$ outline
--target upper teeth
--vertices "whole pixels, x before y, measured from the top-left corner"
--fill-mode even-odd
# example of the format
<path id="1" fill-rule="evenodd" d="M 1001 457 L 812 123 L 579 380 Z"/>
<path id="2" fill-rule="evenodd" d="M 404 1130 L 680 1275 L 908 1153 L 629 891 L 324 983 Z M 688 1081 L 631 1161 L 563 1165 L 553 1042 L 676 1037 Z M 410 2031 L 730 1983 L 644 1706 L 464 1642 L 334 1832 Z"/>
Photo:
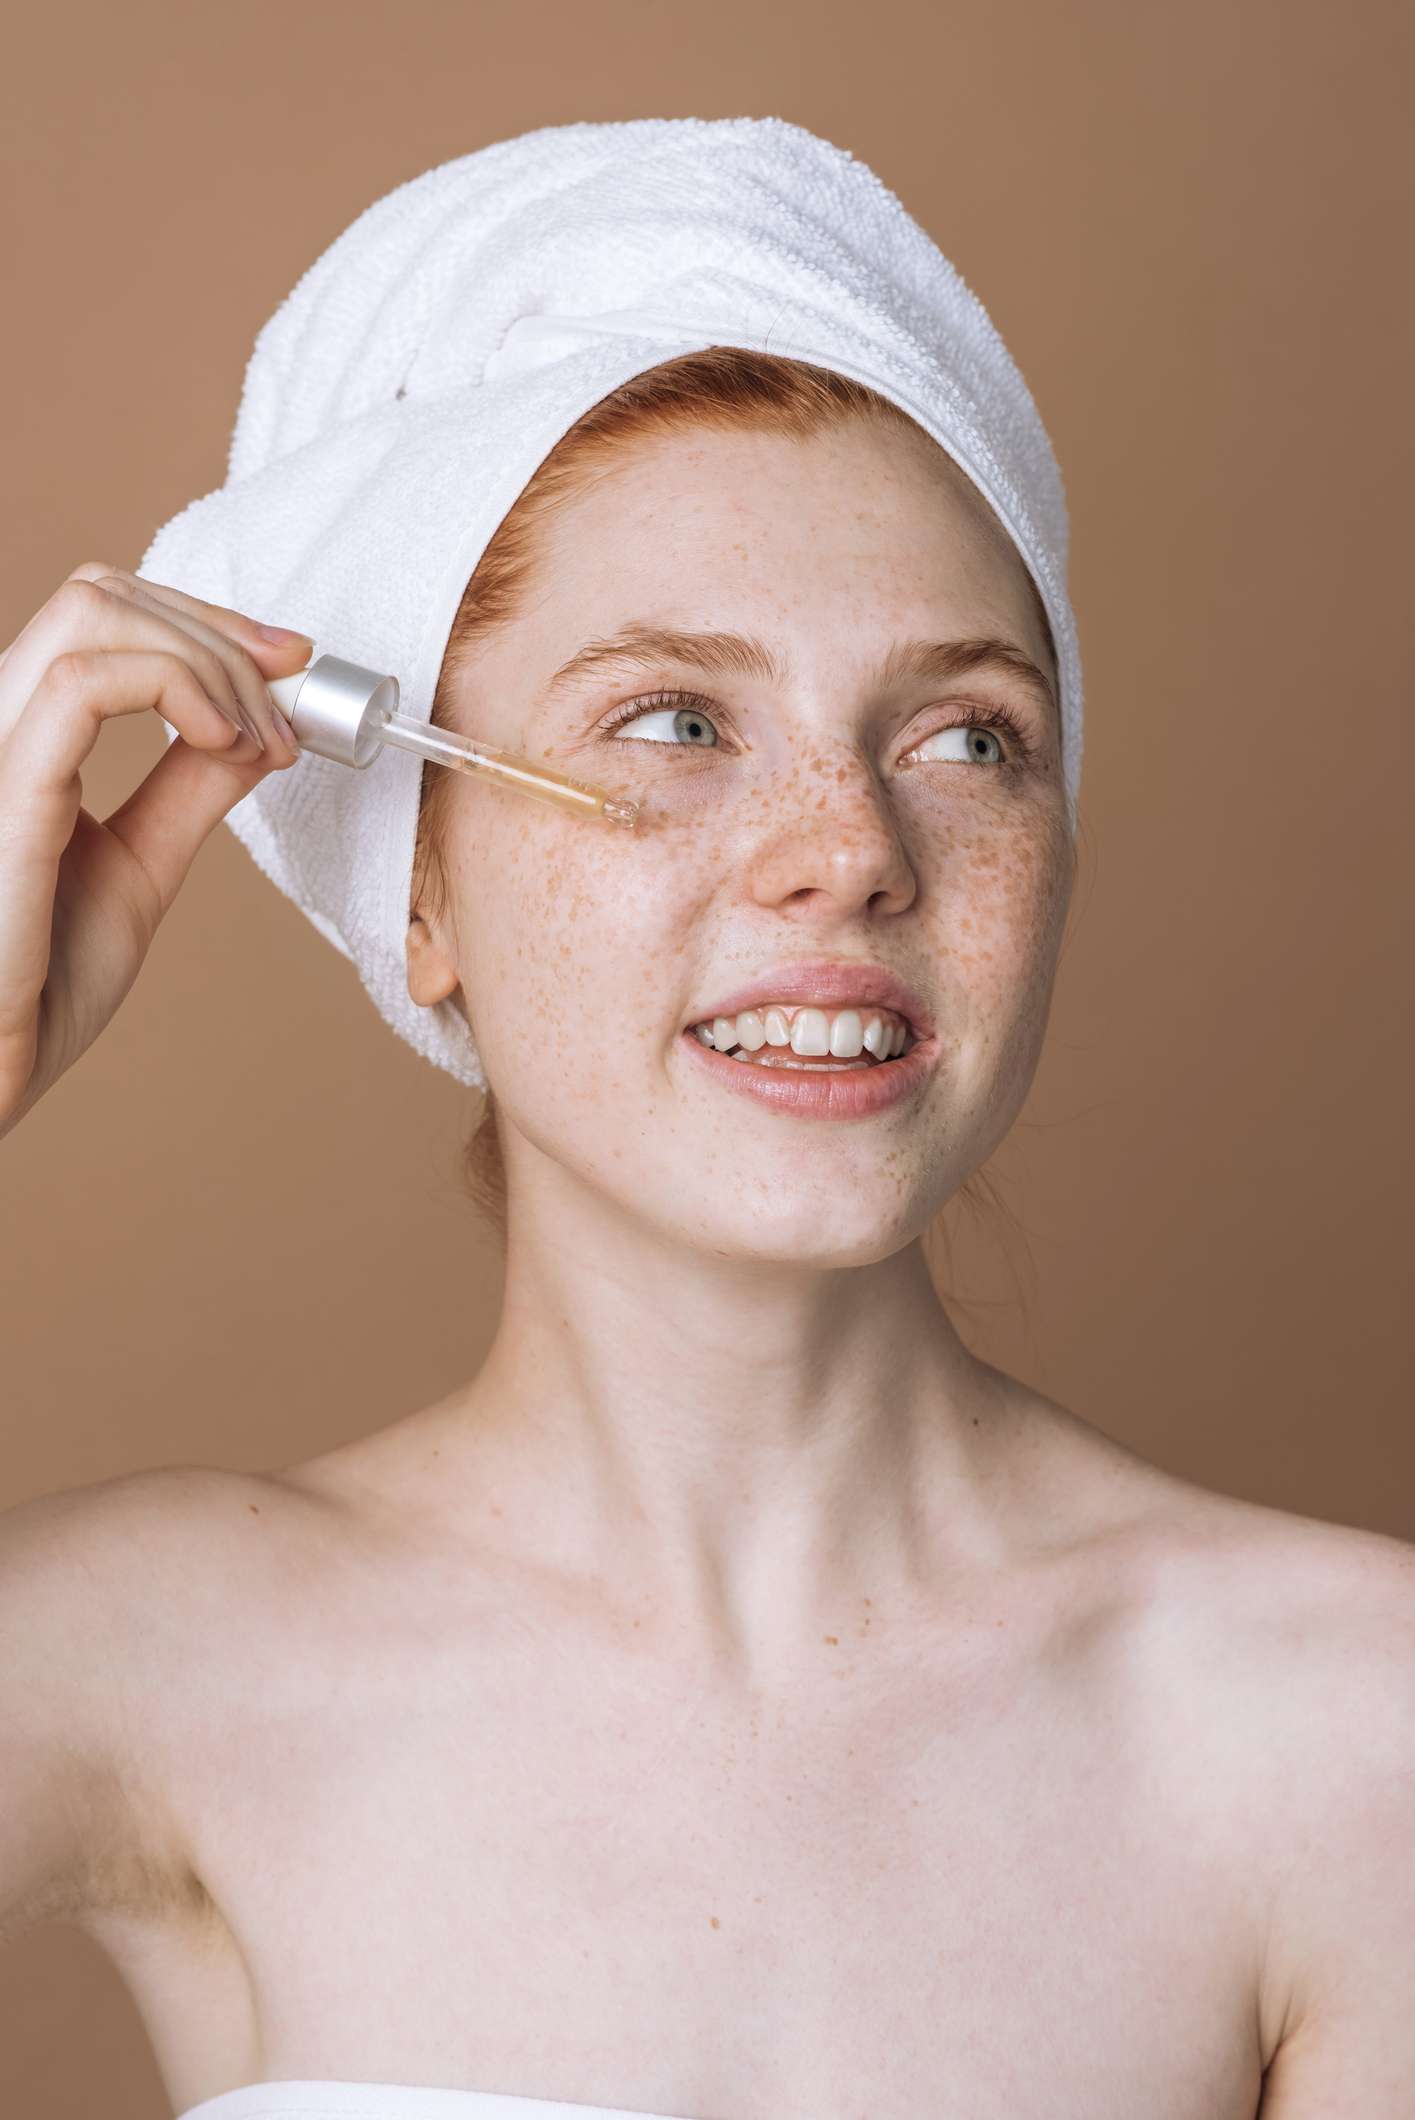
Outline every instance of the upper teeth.
<path id="1" fill-rule="evenodd" d="M 743 1011 L 735 1017 L 720 1016 L 693 1026 L 700 1041 L 724 1053 L 739 1045 L 751 1053 L 766 1045 L 785 1047 L 802 1056 L 858 1057 L 865 1049 L 881 1060 L 896 1056 L 903 1051 L 908 1033 L 907 1023 L 893 1011 L 875 1008 L 864 1013 L 849 1007 L 831 1012 L 808 1006 L 774 1004 Z"/>

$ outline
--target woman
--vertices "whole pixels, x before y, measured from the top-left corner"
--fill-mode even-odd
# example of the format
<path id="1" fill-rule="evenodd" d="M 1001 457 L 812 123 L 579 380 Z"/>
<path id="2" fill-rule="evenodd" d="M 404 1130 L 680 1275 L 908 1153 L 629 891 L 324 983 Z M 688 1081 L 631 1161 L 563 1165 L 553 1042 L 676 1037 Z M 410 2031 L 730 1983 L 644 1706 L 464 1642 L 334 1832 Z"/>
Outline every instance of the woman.
<path id="1" fill-rule="evenodd" d="M 1414 2111 L 1410 1551 L 1401 1543 L 1230 1500 L 1167 1475 L 967 1350 L 937 1299 L 922 1248 L 933 1219 L 1008 1132 L 1036 1071 L 1075 867 L 1054 633 L 1018 547 L 960 465 L 890 399 L 817 365 L 726 346 L 646 366 L 574 422 L 509 508 L 464 588 L 439 667 L 436 719 L 642 801 L 647 828 L 627 836 L 425 773 L 403 932 L 410 1003 L 461 1014 L 492 1091 L 475 1158 L 506 1235 L 505 1307 L 483 1368 L 449 1398 L 332 1452 L 258 1476 L 194 1466 L 147 1472 L 11 1510 L 0 1546 L 0 1900 L 11 1930 L 62 1914 L 108 1949 L 143 2012 L 175 2108 L 206 2120 L 442 2120 L 632 2114 L 739 2120 L 933 2114 L 1175 2120 Z M 201 841 L 236 802 L 297 774 L 265 681 L 300 667 L 308 645 L 266 642 L 249 613 L 95 563 L 74 570 L 0 663 L 4 1125 L 16 1123 L 110 1018 Z M 78 809 L 78 769 L 108 715 L 156 706 L 183 739 L 105 826 Z M 230 732 L 244 707 L 266 747 Z"/>

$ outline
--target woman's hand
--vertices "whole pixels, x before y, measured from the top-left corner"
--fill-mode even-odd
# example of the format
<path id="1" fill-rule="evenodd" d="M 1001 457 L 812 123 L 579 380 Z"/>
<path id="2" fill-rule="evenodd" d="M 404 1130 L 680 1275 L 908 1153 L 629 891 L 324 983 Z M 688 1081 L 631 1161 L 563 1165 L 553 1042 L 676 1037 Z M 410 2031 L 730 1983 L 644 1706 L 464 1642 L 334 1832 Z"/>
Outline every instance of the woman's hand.
<path id="1" fill-rule="evenodd" d="M 262 639 L 256 620 L 94 561 L 76 568 L 0 656 L 0 1136 L 9 1131 L 102 1032 L 124 998 L 198 850 L 220 820 L 268 771 L 293 764 L 300 752 L 265 683 L 303 668 L 312 643 L 296 634 L 277 644 Z M 156 709 L 180 733 L 132 794 L 101 823 L 82 807 L 81 770 L 106 719 Z"/>

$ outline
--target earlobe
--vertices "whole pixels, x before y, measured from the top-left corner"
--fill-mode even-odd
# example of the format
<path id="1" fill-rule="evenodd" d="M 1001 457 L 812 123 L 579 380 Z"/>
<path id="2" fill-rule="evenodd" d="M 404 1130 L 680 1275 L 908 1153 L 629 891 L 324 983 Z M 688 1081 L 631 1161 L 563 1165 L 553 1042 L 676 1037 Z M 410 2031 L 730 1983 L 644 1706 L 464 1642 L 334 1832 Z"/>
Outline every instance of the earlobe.
<path id="1" fill-rule="evenodd" d="M 457 967 L 450 960 L 421 916 L 413 915 L 408 927 L 405 948 L 408 990 L 412 1000 L 419 1006 L 431 1006 L 445 999 L 459 987 Z"/>

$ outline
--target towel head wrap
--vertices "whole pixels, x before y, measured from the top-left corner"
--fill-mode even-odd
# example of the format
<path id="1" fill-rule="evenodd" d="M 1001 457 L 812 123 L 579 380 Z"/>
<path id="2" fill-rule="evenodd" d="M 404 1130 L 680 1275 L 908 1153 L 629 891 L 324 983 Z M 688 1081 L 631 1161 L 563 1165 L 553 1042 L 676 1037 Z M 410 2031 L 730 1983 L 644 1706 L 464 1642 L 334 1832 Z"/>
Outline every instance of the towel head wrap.
<path id="1" fill-rule="evenodd" d="M 551 447 L 603 396 L 659 362 L 719 344 L 796 357 L 867 384 L 908 413 L 964 470 L 1003 524 L 1039 588 L 1058 656 L 1065 781 L 1073 829 L 1083 743 L 1078 644 L 1066 586 L 1068 525 L 1060 472 L 1029 390 L 979 300 L 895 196 L 851 154 L 780 118 L 642 120 L 551 126 L 482 148 L 404 183 L 363 211 L 311 266 L 261 330 L 247 368 L 223 486 L 189 504 L 156 533 L 139 575 L 312 636 L 320 649 L 398 677 L 402 712 L 428 719 L 447 641 L 467 582 L 500 522 Z M 486 1086 L 470 1028 L 451 1000 L 420 1007 L 406 991 L 405 945 L 422 761 L 387 746 L 364 771 L 308 753 L 237 802 L 225 819 L 262 869 L 352 962 L 382 1017 L 415 1049 L 468 1085 Z"/>

